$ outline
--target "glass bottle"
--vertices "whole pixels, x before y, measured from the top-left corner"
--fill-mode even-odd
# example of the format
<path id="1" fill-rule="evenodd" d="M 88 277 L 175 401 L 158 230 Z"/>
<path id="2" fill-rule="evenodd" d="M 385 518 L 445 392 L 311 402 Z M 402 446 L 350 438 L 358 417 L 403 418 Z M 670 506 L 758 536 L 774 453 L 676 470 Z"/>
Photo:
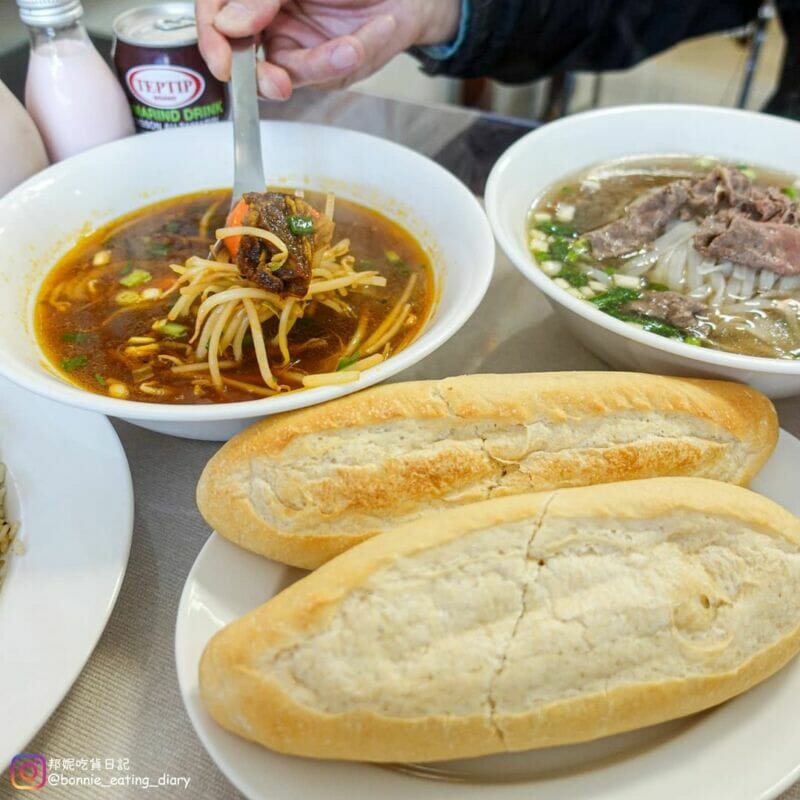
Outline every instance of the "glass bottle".
<path id="1" fill-rule="evenodd" d="M 80 0 L 17 0 L 21 19 L 28 26 L 31 37 L 31 51 L 25 90 L 25 105 L 40 130 L 50 159 L 55 162 L 98 145 L 133 134 L 134 130 L 131 114 L 125 95 L 115 76 L 92 43 L 81 21 L 83 10 Z"/>

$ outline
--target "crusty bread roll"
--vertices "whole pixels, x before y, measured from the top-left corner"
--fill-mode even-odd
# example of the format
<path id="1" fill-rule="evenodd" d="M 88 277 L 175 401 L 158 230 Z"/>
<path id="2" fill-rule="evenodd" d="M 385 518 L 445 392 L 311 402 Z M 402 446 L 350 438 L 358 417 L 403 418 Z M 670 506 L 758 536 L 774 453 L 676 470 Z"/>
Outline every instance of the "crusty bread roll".
<path id="1" fill-rule="evenodd" d="M 311 757 L 379 761 L 431 761 L 583 741 L 665 721 L 719 704 L 778 671 L 800 648 L 800 521 L 772 502 L 743 488 L 701 479 L 661 478 L 502 498 L 439 512 L 351 549 L 218 633 L 207 645 L 200 666 L 200 694 L 212 716 L 228 730 L 278 751 Z"/>
<path id="2" fill-rule="evenodd" d="M 235 437 L 207 465 L 196 492 L 201 512 L 212 528 L 241 547 L 294 566 L 314 568 L 357 543 L 435 510 L 491 498 L 556 488 L 650 477 L 679 475 L 704 477 L 746 485 L 773 452 L 779 428 L 771 402 L 757 391 L 738 384 L 619 373 L 577 372 L 465 376 L 443 380 L 386 385 L 309 409 L 268 418 Z"/>

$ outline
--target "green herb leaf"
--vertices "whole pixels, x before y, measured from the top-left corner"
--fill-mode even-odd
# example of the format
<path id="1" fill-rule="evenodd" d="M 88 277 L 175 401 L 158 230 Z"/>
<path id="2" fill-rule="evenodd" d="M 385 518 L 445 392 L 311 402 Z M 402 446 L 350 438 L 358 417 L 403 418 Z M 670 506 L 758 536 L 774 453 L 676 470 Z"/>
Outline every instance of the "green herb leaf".
<path id="1" fill-rule="evenodd" d="M 371 270 L 375 268 L 375 263 L 372 259 L 368 259 L 362 258 L 357 261 L 356 264 L 358 270 Z"/>
<path id="2" fill-rule="evenodd" d="M 121 276 L 125 276 L 131 272 L 133 268 L 133 261 L 128 260 L 123 267 L 120 273 Z"/>
<path id="3" fill-rule="evenodd" d="M 624 304 L 640 297 L 640 292 L 633 289 L 615 286 L 591 299 L 591 302 L 597 306 L 602 311 L 615 315 Z"/>
<path id="4" fill-rule="evenodd" d="M 793 201 L 796 201 L 800 195 L 797 190 L 794 186 L 786 186 L 781 189 L 782 193 L 788 197 Z"/>
<path id="5" fill-rule="evenodd" d="M 253 345 L 253 338 L 252 334 L 249 330 L 243 337 L 242 342 L 243 347 Z"/>
<path id="6" fill-rule="evenodd" d="M 145 270 L 137 269 L 120 278 L 119 283 L 129 288 L 131 288 L 147 282 L 152 278 L 151 273 Z"/>
<path id="7" fill-rule="evenodd" d="M 108 386 L 106 380 L 101 373 L 94 373 L 94 379 L 97 384 L 102 387 Z"/>
<path id="8" fill-rule="evenodd" d="M 62 341 L 79 344 L 85 342 L 90 338 L 91 334 L 87 332 L 79 331 L 70 331 L 62 334 Z"/>
<path id="9" fill-rule="evenodd" d="M 176 221 L 170 221 L 164 226 L 166 231 L 170 233 L 177 233 L 179 230 L 179 223 Z"/>
<path id="10" fill-rule="evenodd" d="M 314 221 L 310 216 L 300 215 L 290 215 L 287 219 L 288 226 L 291 233 L 297 236 L 306 236 L 314 234 Z"/>
<path id="11" fill-rule="evenodd" d="M 652 282 L 647 284 L 647 290 L 661 292 L 669 291 L 669 287 L 663 284 L 659 283 L 654 283 Z"/>
<path id="12" fill-rule="evenodd" d="M 692 335 L 688 335 L 684 337 L 684 342 L 691 345 L 698 346 L 703 346 L 703 340 L 696 336 Z"/>
<path id="13" fill-rule="evenodd" d="M 336 368 L 336 372 L 341 371 L 351 366 L 359 361 L 361 357 L 359 352 L 355 352 L 350 356 L 340 359 Z"/>
<path id="14" fill-rule="evenodd" d="M 564 279 L 574 288 L 580 288 L 589 284 L 589 278 L 579 267 L 566 263 L 562 268 L 557 277 Z"/>
<path id="15" fill-rule="evenodd" d="M 567 238 L 577 238 L 578 234 L 576 230 L 571 225 L 554 220 L 541 220 L 535 222 L 535 227 L 539 230 L 551 235 Z"/>
<path id="16" fill-rule="evenodd" d="M 646 331 L 668 338 L 676 338 L 683 339 L 684 335 L 682 330 L 665 321 L 643 316 L 631 315 L 635 318 L 628 320 L 641 324 Z"/>
<path id="17" fill-rule="evenodd" d="M 568 239 L 560 238 L 554 241 L 550 246 L 549 251 L 549 255 L 552 260 L 563 261 L 567 261 L 570 254 L 570 242 Z"/>
<path id="18" fill-rule="evenodd" d="M 68 372 L 71 372 L 86 366 L 88 362 L 88 356 L 82 355 L 61 359 L 61 368 Z"/>

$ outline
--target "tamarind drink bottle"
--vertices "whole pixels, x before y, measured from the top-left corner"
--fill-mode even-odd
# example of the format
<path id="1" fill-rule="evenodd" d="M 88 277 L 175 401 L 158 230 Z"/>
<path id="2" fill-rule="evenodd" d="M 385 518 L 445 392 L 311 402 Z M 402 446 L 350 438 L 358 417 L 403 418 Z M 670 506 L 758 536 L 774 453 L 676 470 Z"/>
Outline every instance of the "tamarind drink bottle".
<path id="1" fill-rule="evenodd" d="M 114 60 L 118 75 L 129 101 L 135 123 L 139 132 L 217 122 L 226 117 L 227 107 L 224 85 L 211 74 L 199 52 L 193 2 L 164 2 L 133 9 L 117 17 L 114 23 Z"/>

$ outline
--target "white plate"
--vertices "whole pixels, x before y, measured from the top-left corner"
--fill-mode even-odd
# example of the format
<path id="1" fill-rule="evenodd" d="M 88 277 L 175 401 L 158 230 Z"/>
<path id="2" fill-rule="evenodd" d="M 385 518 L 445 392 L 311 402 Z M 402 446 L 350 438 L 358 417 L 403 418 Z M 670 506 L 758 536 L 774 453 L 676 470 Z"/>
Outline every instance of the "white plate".
<path id="1" fill-rule="evenodd" d="M 0 379 L 0 459 L 8 466 L 9 518 L 21 520 L 20 538 L 26 548 L 24 554 L 13 557 L 0 596 L 0 773 L 49 718 L 78 676 L 101 635 L 116 600 L 128 560 L 133 520 L 132 486 L 127 461 L 118 437 L 106 418 L 40 398 Z"/>
<path id="2" fill-rule="evenodd" d="M 304 573 L 244 551 L 214 534 L 200 553 L 188 577 L 179 606 L 176 631 L 176 660 L 180 688 L 189 716 L 203 744 L 228 779 L 251 800 L 302 798 L 309 800 L 349 800 L 376 796 L 384 800 L 489 800 L 571 800 L 590 797 L 595 800 L 672 800 L 691 797 L 706 800 L 769 800 L 800 778 L 800 660 L 795 660 L 780 673 L 749 692 L 713 710 L 686 719 L 586 744 L 440 764 L 410 771 L 431 778 L 412 777 L 397 768 L 351 763 L 307 760 L 279 755 L 232 735 L 216 725 L 199 702 L 197 668 L 204 645 L 219 629 L 267 600 Z M 800 499 L 795 482 L 800 458 L 800 441 L 782 431 L 777 450 L 752 487 L 800 515 Z"/>

